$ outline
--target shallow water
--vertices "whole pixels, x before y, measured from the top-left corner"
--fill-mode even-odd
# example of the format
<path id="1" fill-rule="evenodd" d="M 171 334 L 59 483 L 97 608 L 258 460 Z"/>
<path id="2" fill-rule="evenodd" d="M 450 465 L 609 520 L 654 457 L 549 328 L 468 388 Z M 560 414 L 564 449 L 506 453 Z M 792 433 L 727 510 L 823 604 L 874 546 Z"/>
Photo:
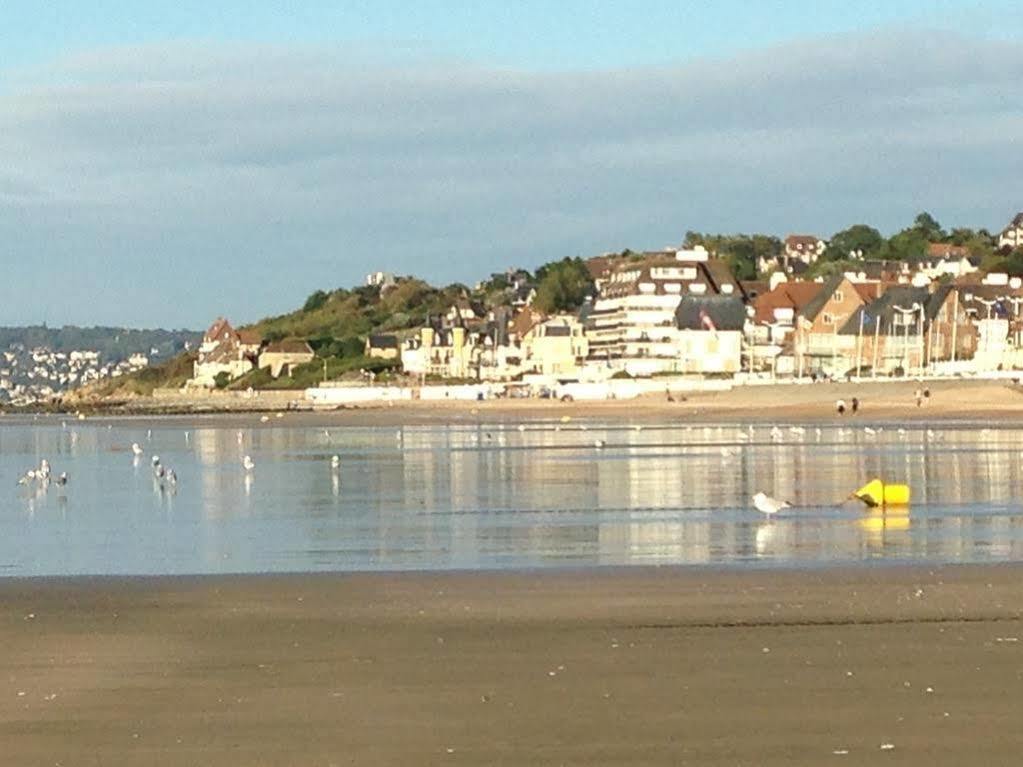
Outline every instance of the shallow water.
<path id="1" fill-rule="evenodd" d="M 995 562 L 1023 560 L 1023 430 L 964 424 L 918 425 L 868 434 L 856 420 L 839 427 L 764 425 L 635 426 L 581 421 L 386 428 L 293 428 L 284 417 L 263 425 L 249 417 L 230 427 L 203 426 L 201 421 L 148 419 L 132 421 L 15 420 L 9 416 L 0 421 L 0 575 L 126 574 L 515 568 L 652 564 L 737 566 L 764 565 L 815 566 L 869 561 Z M 858 502 L 837 503 L 874 476 L 911 485 L 914 503 L 904 511 L 866 511 Z M 19 477 L 43 458 L 72 477 L 67 487 L 16 484 Z M 750 507 L 749 497 L 759 489 L 798 505 L 769 521 Z M 180 477 L 175 488 L 155 482 L 149 461 L 154 453 Z M 256 462 L 252 473 L 240 466 L 246 453 Z M 146 451 L 139 461 L 132 457 L 133 441 Z M 337 474 L 329 466 L 333 453 L 342 457 Z"/>

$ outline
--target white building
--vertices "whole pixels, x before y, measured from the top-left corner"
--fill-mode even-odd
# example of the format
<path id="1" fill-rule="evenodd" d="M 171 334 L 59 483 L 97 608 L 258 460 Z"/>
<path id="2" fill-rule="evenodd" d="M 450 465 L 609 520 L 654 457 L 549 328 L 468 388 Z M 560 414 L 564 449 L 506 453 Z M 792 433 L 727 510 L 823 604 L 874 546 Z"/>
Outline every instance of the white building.
<path id="1" fill-rule="evenodd" d="M 676 313 L 684 296 L 700 297 L 719 296 L 741 298 L 741 289 L 724 262 L 709 259 L 706 250 L 650 254 L 638 260 L 624 259 L 610 271 L 595 302 L 584 313 L 589 347 L 587 361 L 588 367 L 602 367 L 609 375 L 622 370 L 634 376 L 647 376 L 664 372 L 681 372 L 688 364 L 686 350 L 680 349 Z"/>
<path id="2" fill-rule="evenodd" d="M 1012 249 L 1023 246 L 1023 212 L 1016 215 L 1000 235 L 998 242 L 999 249 Z"/>

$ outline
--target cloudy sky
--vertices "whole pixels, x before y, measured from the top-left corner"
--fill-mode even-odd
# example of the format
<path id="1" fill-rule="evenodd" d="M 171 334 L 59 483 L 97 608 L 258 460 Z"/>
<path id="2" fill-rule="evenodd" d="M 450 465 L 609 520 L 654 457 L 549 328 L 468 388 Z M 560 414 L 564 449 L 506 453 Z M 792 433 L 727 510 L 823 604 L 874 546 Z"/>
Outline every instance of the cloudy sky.
<path id="1" fill-rule="evenodd" d="M 298 12 L 281 3 L 183 1 L 138 12 L 135 2 L 7 2 L 0 33 L 0 324 L 67 323 L 201 328 L 220 312 L 240 322 L 295 308 L 313 289 L 357 285 L 370 269 L 419 274 L 433 282 L 468 282 L 513 265 L 532 267 L 555 258 L 678 243 L 686 230 L 830 233 L 851 223 L 869 222 L 890 233 L 925 208 L 946 224 L 999 228 L 1023 206 L 1023 47 L 1015 5 L 1007 2 L 537 2 L 306 2 Z"/>

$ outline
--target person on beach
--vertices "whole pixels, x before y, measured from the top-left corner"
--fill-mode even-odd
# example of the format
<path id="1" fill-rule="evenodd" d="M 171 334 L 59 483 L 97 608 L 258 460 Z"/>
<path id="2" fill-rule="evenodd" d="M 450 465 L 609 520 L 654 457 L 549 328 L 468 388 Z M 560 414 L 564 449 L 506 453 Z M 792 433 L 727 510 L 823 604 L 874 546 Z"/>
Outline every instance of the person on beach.
<path id="1" fill-rule="evenodd" d="M 918 387 L 915 391 L 915 398 L 917 407 L 921 407 L 923 400 L 923 394 L 922 390 Z"/>
<path id="2" fill-rule="evenodd" d="M 859 407 L 859 401 L 857 397 L 853 397 L 851 401 L 851 409 L 853 414 L 857 414 Z"/>
<path id="3" fill-rule="evenodd" d="M 836 401 L 836 409 L 837 413 L 841 416 L 845 414 L 846 408 L 846 404 L 844 400 L 840 399 Z"/>

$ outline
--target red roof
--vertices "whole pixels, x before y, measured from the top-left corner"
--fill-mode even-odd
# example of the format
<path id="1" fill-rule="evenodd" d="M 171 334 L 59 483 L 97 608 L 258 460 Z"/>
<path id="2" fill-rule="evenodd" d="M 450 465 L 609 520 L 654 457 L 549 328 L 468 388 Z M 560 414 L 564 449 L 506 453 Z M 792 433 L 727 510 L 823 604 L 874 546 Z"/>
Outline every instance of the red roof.
<path id="1" fill-rule="evenodd" d="M 791 308 L 796 314 L 813 300 L 824 287 L 822 283 L 799 281 L 781 283 L 772 290 L 758 296 L 754 301 L 755 319 L 756 323 L 776 322 L 775 309 Z"/>

